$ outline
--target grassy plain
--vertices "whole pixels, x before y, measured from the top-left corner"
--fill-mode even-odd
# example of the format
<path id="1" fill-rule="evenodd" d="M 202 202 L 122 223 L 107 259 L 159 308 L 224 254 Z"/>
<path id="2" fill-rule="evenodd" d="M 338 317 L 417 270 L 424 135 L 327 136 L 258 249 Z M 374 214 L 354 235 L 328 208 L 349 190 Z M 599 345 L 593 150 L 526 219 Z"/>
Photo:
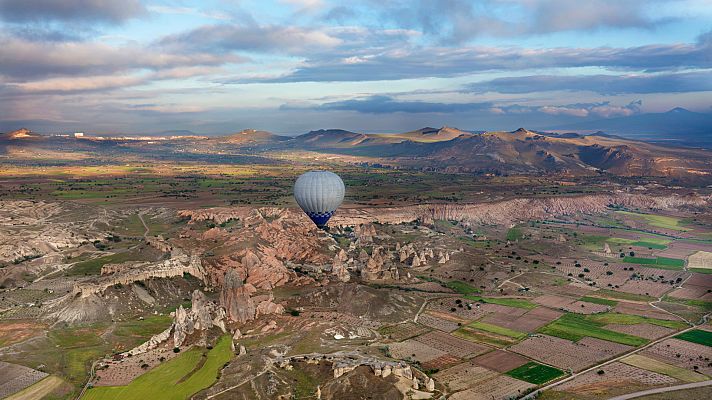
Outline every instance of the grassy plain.
<path id="1" fill-rule="evenodd" d="M 194 394 L 211 386 L 217 379 L 220 371 L 226 363 L 232 359 L 234 355 L 230 348 L 231 337 L 227 335 L 219 339 L 214 348 L 205 353 L 200 349 L 194 348 L 138 377 L 128 385 L 113 387 L 96 387 L 88 390 L 82 399 L 89 400 L 143 400 L 147 399 L 158 400 L 174 400 L 190 398 Z"/>

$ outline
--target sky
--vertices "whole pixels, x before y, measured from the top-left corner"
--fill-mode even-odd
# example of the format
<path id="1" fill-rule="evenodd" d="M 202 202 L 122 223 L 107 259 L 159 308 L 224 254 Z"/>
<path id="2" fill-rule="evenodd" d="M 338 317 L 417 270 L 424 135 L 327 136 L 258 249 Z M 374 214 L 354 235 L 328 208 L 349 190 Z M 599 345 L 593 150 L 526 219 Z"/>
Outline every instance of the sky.
<path id="1" fill-rule="evenodd" d="M 320 128 L 339 128 L 362 132 L 395 132 L 446 125 L 472 130 L 543 128 L 589 120 L 621 117 L 682 107 L 698 112 L 712 113 L 712 0 L 537 0 L 227 0 L 181 1 L 153 0 L 0 0 L 0 131 L 25 127 L 40 132 L 69 132 L 150 134 L 183 129 L 202 134 L 227 134 L 251 127 L 283 134 L 297 134 Z"/>

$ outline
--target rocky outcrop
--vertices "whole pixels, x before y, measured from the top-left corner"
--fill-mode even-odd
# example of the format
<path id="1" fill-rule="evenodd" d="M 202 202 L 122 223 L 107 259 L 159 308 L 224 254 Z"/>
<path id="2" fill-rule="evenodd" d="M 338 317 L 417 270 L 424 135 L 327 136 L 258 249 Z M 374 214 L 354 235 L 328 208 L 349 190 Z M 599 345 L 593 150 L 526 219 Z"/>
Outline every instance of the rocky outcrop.
<path id="1" fill-rule="evenodd" d="M 226 273 L 220 294 L 220 303 L 224 308 L 229 319 L 240 323 L 244 323 L 250 320 L 254 319 L 256 310 L 254 303 L 250 296 L 250 294 L 255 292 L 255 288 L 244 284 L 242 278 L 236 270 L 232 269 Z"/>
<path id="2" fill-rule="evenodd" d="M 410 380 L 414 378 L 413 370 L 407 363 L 400 361 L 388 361 L 354 352 L 335 352 L 337 353 L 325 354 L 317 353 L 288 357 L 279 356 L 274 363 L 282 368 L 290 368 L 293 361 L 301 361 L 316 364 L 322 362 L 326 362 L 331 364 L 334 378 L 337 378 L 361 366 L 369 366 L 375 375 L 385 377 L 392 375 Z"/>
<path id="3" fill-rule="evenodd" d="M 107 269 L 102 268 L 102 277 L 86 281 L 75 283 L 73 291 L 73 296 L 87 297 L 94 294 L 99 294 L 108 288 L 117 284 L 127 285 L 134 282 L 147 280 L 153 278 L 167 278 L 189 274 L 201 280 L 205 280 L 205 272 L 201 263 L 200 257 L 196 255 L 190 256 L 181 253 L 181 255 L 167 260 L 156 263 L 144 262 L 146 263 L 130 263 L 130 268 L 127 268 L 126 264 L 116 264 L 105 266 Z"/>
<path id="4" fill-rule="evenodd" d="M 224 325 L 219 318 L 222 314 L 219 312 L 219 308 L 215 303 L 208 300 L 202 291 L 195 290 L 192 295 L 192 304 L 189 310 L 184 309 L 182 305 L 176 310 L 173 325 L 173 335 L 174 345 L 177 347 L 181 346 L 187 337 L 197 331 L 205 331 L 215 326 L 221 327 L 224 332 Z M 218 323 L 215 323 L 216 318 Z"/>
<path id="5" fill-rule="evenodd" d="M 146 237 L 147 244 L 162 252 L 166 253 L 170 253 L 173 249 L 173 247 L 170 243 L 165 240 L 162 235 L 154 237 L 150 236 Z"/>
<path id="6" fill-rule="evenodd" d="M 263 295 L 251 296 L 257 290 L 249 283 L 244 283 L 236 270 L 229 270 L 225 276 L 223 285 L 220 294 L 220 304 L 225 310 L 226 316 L 231 320 L 240 323 L 244 323 L 248 321 L 253 320 L 261 315 L 276 314 L 280 314 L 285 311 L 282 305 L 274 303 L 274 298 L 271 293 Z"/>
<path id="7" fill-rule="evenodd" d="M 334 260 L 332 266 L 332 273 L 339 281 L 344 282 L 348 282 L 350 279 L 350 275 L 347 269 L 346 264 L 348 257 L 347 253 L 343 249 L 335 255 Z"/>
<path id="8" fill-rule="evenodd" d="M 169 339 L 171 335 L 173 328 L 173 324 L 170 327 L 160 333 L 153 336 L 149 340 L 138 346 L 122 354 L 122 355 L 127 356 L 133 356 L 144 353 L 159 346 L 162 343 Z"/>
<path id="9" fill-rule="evenodd" d="M 683 195 L 652 196 L 641 194 L 620 193 L 600 195 L 566 196 L 543 198 L 522 198 L 488 203 L 458 204 L 435 204 L 404 207 L 391 207 L 364 209 L 344 209 L 332 218 L 332 224 L 342 226 L 354 226 L 376 222 L 386 224 L 408 223 L 418 220 L 430 225 L 436 220 L 452 220 L 475 224 L 483 224 L 504 225 L 521 221 L 541 219 L 545 216 L 550 217 L 557 217 L 579 213 L 593 214 L 606 212 L 613 206 L 654 210 L 671 210 L 683 207 L 705 208 L 712 206 L 712 196 Z"/>
<path id="10" fill-rule="evenodd" d="M 371 255 L 366 262 L 366 265 L 361 270 L 361 278 L 367 281 L 388 280 L 399 280 L 399 273 L 397 267 L 391 263 L 388 256 L 382 247 L 374 247 Z"/>

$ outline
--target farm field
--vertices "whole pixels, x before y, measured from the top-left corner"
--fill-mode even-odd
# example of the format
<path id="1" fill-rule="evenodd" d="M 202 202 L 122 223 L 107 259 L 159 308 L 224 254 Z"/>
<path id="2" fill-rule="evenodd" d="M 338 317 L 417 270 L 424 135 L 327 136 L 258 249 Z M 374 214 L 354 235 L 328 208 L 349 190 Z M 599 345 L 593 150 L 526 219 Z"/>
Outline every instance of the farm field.
<path id="1" fill-rule="evenodd" d="M 628 239 L 615 237 L 613 238 L 606 239 L 606 241 L 612 244 L 624 245 L 642 247 L 654 249 L 659 250 L 664 250 L 671 241 L 670 239 L 666 239 L 651 237 L 645 237 L 639 240 Z"/>
<path id="2" fill-rule="evenodd" d="M 518 341 L 510 337 L 478 330 L 465 326 L 452 332 L 453 335 L 467 340 L 491 345 L 497 347 L 503 347 L 514 344 Z"/>
<path id="3" fill-rule="evenodd" d="M 683 227 L 679 218 L 672 217 L 652 214 L 644 214 L 625 211 L 616 211 L 617 214 L 643 219 L 652 226 L 667 229 L 678 231 L 686 231 L 690 228 Z"/>
<path id="4" fill-rule="evenodd" d="M 680 334 L 675 336 L 675 338 L 683 340 L 690 342 L 712 347 L 712 332 L 704 330 L 695 329 Z"/>
<path id="5" fill-rule="evenodd" d="M 649 258 L 626 256 L 621 260 L 626 263 L 631 263 L 638 264 L 644 266 L 652 265 L 658 268 L 665 269 L 669 269 L 678 270 L 683 268 L 685 264 L 685 261 L 681 259 L 663 257 Z"/>
<path id="6" fill-rule="evenodd" d="M 495 371 L 504 373 L 525 364 L 530 360 L 515 353 L 501 350 L 495 350 L 476 357 L 471 361 L 476 364 Z"/>
<path id="7" fill-rule="evenodd" d="M 585 337 L 591 337 L 627 345 L 638 346 L 646 344 L 649 340 L 639 337 L 608 330 L 602 327 L 606 324 L 600 320 L 592 320 L 576 314 L 564 314 L 561 318 L 539 329 L 540 334 L 541 333 L 574 341 L 578 341 Z"/>
<path id="8" fill-rule="evenodd" d="M 583 338 L 577 342 L 546 335 L 531 336 L 523 341 L 510 347 L 509 350 L 526 356 L 538 361 L 566 370 L 578 371 L 598 362 L 605 360 L 632 349 L 633 347 L 594 338 Z"/>
<path id="9" fill-rule="evenodd" d="M 709 379 L 709 378 L 694 371 L 685 369 L 672 365 L 638 354 L 634 354 L 620 360 L 621 362 L 640 368 L 665 375 L 669 376 L 684 382 L 701 382 Z"/>
<path id="10" fill-rule="evenodd" d="M 579 299 L 579 300 L 585 302 L 586 302 L 614 307 L 619 303 L 615 300 L 611 300 L 597 297 L 588 296 L 584 296 Z"/>
<path id="11" fill-rule="evenodd" d="M 234 355 L 230 349 L 231 336 L 222 336 L 214 348 L 205 354 L 198 349 L 192 349 L 181 355 L 157 367 L 136 379 L 127 386 L 117 387 L 96 387 L 88 390 L 82 398 L 86 400 L 118 400 L 171 399 L 187 399 L 193 394 L 212 385 L 215 381 L 220 370 Z M 201 358 L 205 358 L 203 365 L 197 370 L 193 371 L 201 361 Z M 163 382 L 169 385 L 156 385 L 155 382 Z"/>
<path id="12" fill-rule="evenodd" d="M 566 374 L 561 370 L 534 362 L 530 362 L 528 363 L 509 371 L 506 374 L 512 377 L 531 383 L 539 385 L 558 378 Z"/>
<path id="13" fill-rule="evenodd" d="M 515 339 L 522 339 L 528 335 L 523 332 L 516 331 L 506 328 L 495 325 L 477 321 L 468 324 L 468 327 L 474 328 L 486 332 L 493 333 L 498 335 L 505 336 Z"/>
<path id="14" fill-rule="evenodd" d="M 48 399 L 52 399 L 52 393 L 64 385 L 64 381 L 60 378 L 55 376 L 48 376 L 40 381 L 10 396 L 3 398 L 6 400 L 25 400 Z"/>
<path id="15" fill-rule="evenodd" d="M 537 305 L 528 300 L 524 299 L 508 298 L 503 298 L 485 297 L 477 296 L 467 295 L 463 297 L 473 301 L 485 303 L 502 305 L 511 307 L 527 309 L 532 309 L 537 307 Z"/>
<path id="16" fill-rule="evenodd" d="M 385 336 L 393 340 L 397 341 L 401 341 L 420 335 L 429 331 L 429 328 L 412 322 L 406 322 L 408 323 L 394 325 L 384 326 L 378 329 L 380 334 Z"/>

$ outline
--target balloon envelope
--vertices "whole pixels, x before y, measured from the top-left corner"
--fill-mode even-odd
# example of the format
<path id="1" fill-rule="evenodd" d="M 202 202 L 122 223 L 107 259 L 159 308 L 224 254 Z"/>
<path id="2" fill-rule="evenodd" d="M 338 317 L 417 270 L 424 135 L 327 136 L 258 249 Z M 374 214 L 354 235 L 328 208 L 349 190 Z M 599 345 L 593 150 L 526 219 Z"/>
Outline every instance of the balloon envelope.
<path id="1" fill-rule="evenodd" d="M 311 171 L 301 175 L 296 181 L 294 187 L 294 198 L 302 209 L 319 228 L 323 228 L 342 202 L 345 194 L 345 187 L 343 182 L 339 176 L 329 171 Z"/>

